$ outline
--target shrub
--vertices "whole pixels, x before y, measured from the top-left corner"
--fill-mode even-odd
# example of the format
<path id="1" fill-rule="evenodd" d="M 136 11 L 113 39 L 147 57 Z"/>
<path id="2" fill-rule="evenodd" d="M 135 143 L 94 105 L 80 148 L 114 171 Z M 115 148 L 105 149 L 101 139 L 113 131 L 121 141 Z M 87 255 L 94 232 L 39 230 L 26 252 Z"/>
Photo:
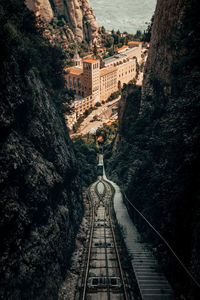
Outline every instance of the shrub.
<path id="1" fill-rule="evenodd" d="M 109 102 L 115 99 L 120 96 L 120 92 L 118 91 L 113 93 L 112 93 L 106 101 L 107 102 Z"/>
<path id="2" fill-rule="evenodd" d="M 100 107 L 101 105 L 100 101 L 99 103 L 98 101 L 95 105 L 96 107 Z"/>

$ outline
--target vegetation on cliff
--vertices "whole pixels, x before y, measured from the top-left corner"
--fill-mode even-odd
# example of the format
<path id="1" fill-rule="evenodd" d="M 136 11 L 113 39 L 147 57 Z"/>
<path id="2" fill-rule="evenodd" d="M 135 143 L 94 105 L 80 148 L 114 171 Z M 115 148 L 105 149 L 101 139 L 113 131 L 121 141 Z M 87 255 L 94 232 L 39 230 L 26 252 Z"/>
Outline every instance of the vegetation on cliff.
<path id="1" fill-rule="evenodd" d="M 95 142 L 93 143 L 89 142 L 83 138 L 79 137 L 77 137 L 73 139 L 74 146 L 78 164 L 80 169 L 81 175 L 81 182 L 83 187 L 87 187 L 97 179 L 97 148 Z"/>
<path id="2" fill-rule="evenodd" d="M 23 88 L 24 90 L 22 97 L 31 99 L 32 95 L 35 91 L 27 89 L 27 75 L 32 72 L 38 78 L 42 81 L 46 88 L 47 93 L 51 96 L 55 103 L 62 103 L 70 99 L 66 94 L 65 80 L 63 75 L 64 57 L 63 53 L 60 48 L 51 46 L 48 40 L 43 37 L 43 27 L 36 28 L 36 23 L 34 15 L 28 11 L 24 5 L 23 1 L 18 1 L 12 0 L 10 4 L 5 1 L 1 1 L 1 10 L 0 14 L 1 30 L 0 35 L 2 46 L 0 61 L 1 67 L 1 95 L 2 99 L 6 99 L 9 95 L 8 92 L 12 94 L 16 99 L 18 97 L 17 88 Z M 5 86 L 11 83 L 13 84 L 13 89 L 8 91 Z M 9 80 L 4 74 L 9 72 Z M 26 115 L 22 113 L 22 117 L 26 117 Z M 21 98 L 20 102 L 23 102 L 23 98 Z"/>
<path id="3" fill-rule="evenodd" d="M 120 135 L 121 139 L 117 146 L 117 150 L 107 163 L 112 179 L 118 182 L 130 200 L 162 234 L 169 242 L 175 251 L 197 280 L 200 281 L 200 224 L 199 220 L 200 210 L 200 192 L 199 187 L 200 171 L 200 124 L 199 120 L 200 112 L 200 68 L 199 59 L 200 27 L 198 13 L 199 2 L 194 0 L 182 3 L 181 21 L 174 25 L 173 33 L 170 40 L 166 42 L 169 46 L 167 55 L 171 56 L 171 65 L 166 67 L 169 71 L 167 83 L 162 79 L 159 73 L 151 73 L 148 86 L 152 90 L 146 90 L 141 101 L 141 92 L 137 86 L 130 94 L 128 86 L 123 92 L 125 108 L 120 126 Z M 160 241 L 144 223 L 129 205 L 129 210 L 145 240 L 153 244 L 154 251 L 161 261 L 170 281 L 179 295 L 184 294 L 187 299 L 197 299 L 198 288 L 185 274 Z M 151 54 L 155 48 L 151 48 L 149 62 L 151 63 Z M 169 17 L 175 12 L 168 11 Z M 156 68 L 156 59 L 152 68 Z M 156 58 L 164 61 L 164 57 Z M 166 70 L 163 65 L 161 70 Z M 158 37 L 163 38 L 162 33 Z"/>
<path id="4" fill-rule="evenodd" d="M 65 36 L 64 39 L 71 39 L 75 42 L 81 43 L 83 40 L 87 40 L 89 42 L 94 40 L 97 41 L 99 37 L 98 34 L 98 25 L 96 19 L 88 1 L 89 0 L 79 0 L 81 1 L 73 0 L 41 0 L 37 1 L 33 0 L 25 0 L 27 7 L 35 13 L 42 20 L 47 24 L 53 21 L 54 25 L 57 23 L 57 17 L 58 19 L 58 25 L 64 26 L 64 30 L 60 30 L 60 34 Z"/>

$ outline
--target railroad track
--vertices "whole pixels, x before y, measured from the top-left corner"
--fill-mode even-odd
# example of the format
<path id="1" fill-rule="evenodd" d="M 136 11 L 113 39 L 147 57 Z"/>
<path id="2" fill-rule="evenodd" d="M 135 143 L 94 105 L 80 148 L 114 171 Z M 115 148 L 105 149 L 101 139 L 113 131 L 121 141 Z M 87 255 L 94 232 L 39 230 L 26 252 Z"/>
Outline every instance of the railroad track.
<path id="1" fill-rule="evenodd" d="M 79 296 L 78 300 L 129 300 L 133 299 L 130 288 L 123 271 L 118 250 L 114 228 L 112 217 L 112 201 L 114 194 L 114 189 L 108 182 L 99 177 L 99 179 L 89 187 L 88 195 L 91 205 L 90 224 L 90 231 L 88 243 L 87 256 L 85 260 L 84 272 L 82 278 Z"/>

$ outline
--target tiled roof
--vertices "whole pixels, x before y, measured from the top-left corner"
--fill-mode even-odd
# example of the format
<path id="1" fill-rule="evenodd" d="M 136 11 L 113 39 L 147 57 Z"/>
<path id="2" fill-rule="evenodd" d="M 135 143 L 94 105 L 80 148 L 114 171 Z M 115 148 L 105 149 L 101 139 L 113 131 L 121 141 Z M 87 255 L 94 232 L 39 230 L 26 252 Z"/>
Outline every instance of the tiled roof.
<path id="1" fill-rule="evenodd" d="M 122 47 L 117 49 L 118 53 L 120 51 L 122 51 L 128 48 L 128 47 L 129 46 L 126 45 L 122 46 Z"/>
<path id="2" fill-rule="evenodd" d="M 81 58 L 84 60 L 89 59 L 87 58 L 92 58 L 90 57 L 93 55 L 89 54 Z"/>
<path id="3" fill-rule="evenodd" d="M 138 45 L 142 43 L 143 42 L 137 41 L 129 41 L 128 44 L 137 44 Z"/>
<path id="4" fill-rule="evenodd" d="M 72 74 L 81 75 L 83 72 L 83 70 L 75 67 L 70 67 L 66 69 L 67 72 Z"/>
<path id="5" fill-rule="evenodd" d="M 103 76 L 112 72 L 116 70 L 116 67 L 108 67 L 106 68 L 100 69 L 100 76 Z"/>
<path id="6" fill-rule="evenodd" d="M 84 62 L 90 63 L 94 63 L 100 61 L 97 59 L 85 59 Z"/>

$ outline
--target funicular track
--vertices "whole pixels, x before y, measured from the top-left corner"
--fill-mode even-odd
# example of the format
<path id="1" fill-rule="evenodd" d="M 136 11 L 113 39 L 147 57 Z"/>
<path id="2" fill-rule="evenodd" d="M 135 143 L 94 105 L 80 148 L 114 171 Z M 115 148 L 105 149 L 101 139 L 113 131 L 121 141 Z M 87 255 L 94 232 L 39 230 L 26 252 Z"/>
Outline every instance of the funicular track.
<path id="1" fill-rule="evenodd" d="M 111 300 L 126 300 L 133 299 L 130 292 L 123 272 L 118 249 L 116 239 L 112 217 L 112 201 L 114 194 L 114 189 L 108 182 L 99 177 L 99 180 L 92 184 L 89 188 L 88 195 L 91 205 L 91 213 L 90 230 L 87 253 L 87 257 L 85 261 L 84 272 L 80 291 L 79 300 L 96 300 L 100 299 Z"/>

